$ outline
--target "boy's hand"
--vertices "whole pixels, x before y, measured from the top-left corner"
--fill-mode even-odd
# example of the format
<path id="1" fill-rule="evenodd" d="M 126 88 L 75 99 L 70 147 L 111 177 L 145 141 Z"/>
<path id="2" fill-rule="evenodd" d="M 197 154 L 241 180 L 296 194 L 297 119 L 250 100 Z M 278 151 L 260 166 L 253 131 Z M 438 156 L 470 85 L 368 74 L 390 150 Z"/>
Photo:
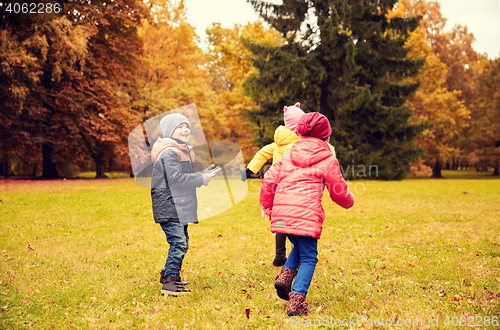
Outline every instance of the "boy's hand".
<path id="1" fill-rule="evenodd" d="M 213 164 L 210 165 L 205 169 L 200 172 L 202 173 L 206 173 L 212 170 L 213 170 L 215 165 Z"/>
<path id="2" fill-rule="evenodd" d="M 206 187 L 208 185 L 211 179 L 211 178 L 215 176 L 217 172 L 218 172 L 222 169 L 218 166 L 217 167 L 213 169 L 208 171 L 202 175 L 203 179 L 203 183 Z"/>
<path id="3" fill-rule="evenodd" d="M 203 185 L 206 186 L 208 185 L 212 177 L 209 175 L 206 174 L 202 176 L 203 178 Z"/>

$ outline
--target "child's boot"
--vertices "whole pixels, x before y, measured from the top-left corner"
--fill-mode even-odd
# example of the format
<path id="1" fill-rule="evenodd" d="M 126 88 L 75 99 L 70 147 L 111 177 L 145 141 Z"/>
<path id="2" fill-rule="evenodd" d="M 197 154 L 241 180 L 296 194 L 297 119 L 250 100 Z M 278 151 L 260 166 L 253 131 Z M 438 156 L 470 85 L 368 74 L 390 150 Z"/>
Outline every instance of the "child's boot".
<path id="1" fill-rule="evenodd" d="M 292 282 L 294 277 L 294 273 L 291 269 L 283 267 L 280 274 L 276 277 L 275 283 L 275 287 L 278 295 L 281 299 L 285 300 L 289 300 L 289 294 L 291 291 Z"/>
<path id="2" fill-rule="evenodd" d="M 181 278 L 179 274 L 173 274 L 177 277 L 173 280 L 179 282 L 184 286 L 188 285 L 189 283 L 190 282 L 185 282 L 181 280 Z M 161 271 L 160 276 L 160 281 L 158 281 L 162 284 L 165 284 L 166 280 L 166 275 L 165 277 L 163 271 Z"/>
<path id="3" fill-rule="evenodd" d="M 291 316 L 306 315 L 310 313 L 310 310 L 308 308 L 308 304 L 305 296 L 299 293 L 295 293 L 293 292 L 289 294 L 289 302 L 287 308 L 287 312 L 288 316 Z"/>
<path id="4" fill-rule="evenodd" d="M 179 281 L 176 280 L 181 278 L 178 274 L 170 274 L 165 277 L 165 282 L 161 290 L 161 294 L 164 295 L 178 296 L 182 295 L 191 294 L 191 290 L 185 289 L 183 284 Z"/>

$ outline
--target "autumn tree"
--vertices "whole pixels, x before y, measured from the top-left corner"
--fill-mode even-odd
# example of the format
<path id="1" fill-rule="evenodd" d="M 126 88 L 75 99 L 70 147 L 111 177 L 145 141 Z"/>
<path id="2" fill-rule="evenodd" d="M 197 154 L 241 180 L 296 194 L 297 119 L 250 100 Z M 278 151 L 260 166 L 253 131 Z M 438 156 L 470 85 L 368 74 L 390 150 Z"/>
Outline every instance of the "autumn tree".
<path id="1" fill-rule="evenodd" d="M 246 158 L 254 155 L 253 141 L 251 137 L 252 122 L 247 118 L 259 112 L 259 108 L 250 97 L 245 94 L 244 83 L 249 78 L 255 76 L 256 72 L 252 60 L 252 55 L 247 45 L 276 46 L 282 44 L 283 40 L 275 30 L 269 28 L 265 28 L 261 22 L 257 22 L 244 25 L 236 25 L 232 28 L 222 28 L 219 23 L 214 23 L 207 31 L 209 43 L 209 50 L 207 56 L 207 66 L 212 87 L 217 92 L 221 116 L 220 120 L 224 122 L 221 132 L 221 140 L 230 138 L 238 143 L 242 149 Z"/>
<path id="2" fill-rule="evenodd" d="M 96 162 L 97 177 L 103 174 L 101 163 L 114 157 L 117 146 L 124 143 L 126 136 L 122 126 L 127 110 L 117 92 L 119 84 L 131 78 L 129 72 L 142 48 L 141 41 L 137 35 L 136 27 L 144 15 L 144 4 L 130 0 L 116 0 L 111 5 L 103 1 L 98 2 L 74 1 L 64 6 L 60 15 L 23 15 L 23 20 L 7 15 L 2 16 L 6 42 L 11 42 L 12 46 L 8 48 L 14 52 L 4 56 L 17 56 L 19 67 L 34 68 L 27 81 L 24 75 L 17 76 L 9 75 L 14 86 L 25 86 L 28 80 L 31 85 L 25 94 L 4 94 L 15 111 L 9 111 L 17 125 L 16 134 L 22 134 L 22 139 L 15 152 L 21 153 L 27 150 L 40 150 L 43 168 L 43 178 L 57 177 L 56 163 L 63 161 L 78 161 L 90 156 Z M 9 131 L 15 127 L 11 123 Z M 2 139 L 3 144 L 9 143 Z M 9 76 L 8 70 L 4 75 Z"/>
<path id="3" fill-rule="evenodd" d="M 479 75 L 475 86 L 476 96 L 471 107 L 471 121 L 469 138 L 473 149 L 469 157 L 470 162 L 479 166 L 490 166 L 494 168 L 493 175 L 498 176 L 500 164 L 500 56 L 486 64 L 483 72 Z"/>
<path id="4" fill-rule="evenodd" d="M 402 0 L 395 11 L 391 12 L 391 17 L 418 16 L 424 17 L 416 30 L 412 32 L 405 45 L 409 50 L 408 56 L 413 59 L 424 58 L 425 63 L 419 75 L 410 79 L 419 84 L 417 92 L 407 102 L 414 110 L 413 120 L 417 122 L 425 121 L 427 128 L 417 140 L 416 144 L 425 150 L 425 160 L 433 166 L 432 178 L 441 178 L 441 166 L 447 161 L 460 156 L 460 149 L 453 144 L 467 125 L 470 112 L 460 98 L 462 91 L 458 90 L 449 90 L 447 82 L 448 67 L 440 58 L 430 45 L 432 40 L 439 39 L 445 22 L 440 15 L 438 4 L 419 0 L 420 1 Z"/>
<path id="5" fill-rule="evenodd" d="M 418 157 L 421 151 L 413 145 L 414 138 L 423 130 L 423 125 L 411 123 L 412 111 L 404 102 L 419 86 L 406 78 L 416 75 L 423 61 L 408 59 L 404 44 L 410 33 L 417 27 L 418 18 L 397 18 L 389 20 L 387 15 L 397 2 L 390 0 L 381 1 L 315 0 L 284 0 L 282 5 L 276 5 L 257 0 L 248 0 L 266 21 L 286 38 L 284 45 L 279 47 L 252 47 L 258 58 L 255 62 L 261 76 L 249 81 L 248 90 L 269 117 L 276 119 L 278 111 L 286 104 L 299 101 L 306 111 L 319 111 L 332 121 L 333 128 L 332 141 L 338 151 L 340 163 L 349 164 L 355 161 L 359 164 L 379 166 L 379 179 L 402 179 L 406 174 L 410 163 Z"/>
<path id="6" fill-rule="evenodd" d="M 443 87 L 452 92 L 457 91 L 461 92 L 457 96 L 458 100 L 463 102 L 465 107 L 472 111 L 472 107 L 476 96 L 475 87 L 474 87 L 477 77 L 487 61 L 486 56 L 477 53 L 473 47 L 474 38 L 473 34 L 468 31 L 467 27 L 459 25 L 453 26 L 450 32 L 445 32 L 446 19 L 441 15 L 439 3 L 434 1 L 414 1 L 414 3 L 421 3 L 425 10 L 425 22 L 427 30 L 427 41 L 431 46 L 432 50 L 446 66 L 447 70 L 446 77 L 446 81 Z M 452 140 L 449 144 L 454 147 L 456 152 L 446 163 L 451 163 L 452 169 L 457 169 L 460 161 L 463 164 L 467 162 L 468 155 L 475 149 L 468 137 L 473 133 L 469 127 L 464 127 Z"/>
<path id="7" fill-rule="evenodd" d="M 164 0 L 152 1 L 151 17 L 143 22 L 138 34 L 144 39 L 144 55 L 142 59 L 141 67 L 136 70 L 137 84 L 129 89 L 135 109 L 142 115 L 142 121 L 168 111 L 195 102 L 207 140 L 215 140 L 223 127 L 218 118 L 218 96 L 211 87 L 208 71 L 205 67 L 205 55 L 196 43 L 197 37 L 194 28 L 187 22 L 186 11 L 183 1 L 174 2 Z"/>
<path id="8" fill-rule="evenodd" d="M 29 137 L 27 134 L 29 124 L 23 121 L 23 116 L 28 113 L 24 105 L 29 102 L 30 94 L 30 90 L 39 83 L 39 79 L 41 72 L 37 64 L 37 58 L 28 52 L 29 41 L 23 43 L 18 40 L 11 30 L 3 28 L 0 32 L 0 60 L 2 64 L 2 69 L 0 72 L 0 102 L 2 106 L 0 124 L 0 148 L 1 152 L 0 157 L 0 174 L 7 178 L 9 177 L 11 170 L 11 159 L 17 148 L 15 141 L 22 141 Z"/>

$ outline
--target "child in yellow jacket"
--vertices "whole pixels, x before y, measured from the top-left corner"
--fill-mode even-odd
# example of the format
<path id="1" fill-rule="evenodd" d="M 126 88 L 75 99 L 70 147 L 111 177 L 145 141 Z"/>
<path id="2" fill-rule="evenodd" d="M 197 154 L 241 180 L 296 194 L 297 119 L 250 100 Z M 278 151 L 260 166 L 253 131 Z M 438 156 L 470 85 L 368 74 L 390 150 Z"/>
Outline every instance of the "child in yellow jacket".
<path id="1" fill-rule="evenodd" d="M 285 126 L 280 125 L 276 130 L 274 136 L 274 143 L 269 144 L 260 149 L 252 159 L 247 166 L 246 172 L 242 173 L 242 180 L 246 182 L 246 178 L 253 174 L 257 174 L 264 164 L 271 158 L 273 158 L 273 164 L 279 160 L 282 157 L 283 153 L 291 149 L 294 143 L 299 140 L 299 137 L 295 134 L 297 125 L 304 112 L 300 107 L 300 103 L 298 102 L 292 106 L 285 106 L 283 110 Z M 276 246 L 276 255 L 273 261 L 273 266 L 280 267 L 286 262 L 286 234 L 277 233 L 275 236 Z M 336 157 L 334 147 L 328 144 L 334 157 Z"/>

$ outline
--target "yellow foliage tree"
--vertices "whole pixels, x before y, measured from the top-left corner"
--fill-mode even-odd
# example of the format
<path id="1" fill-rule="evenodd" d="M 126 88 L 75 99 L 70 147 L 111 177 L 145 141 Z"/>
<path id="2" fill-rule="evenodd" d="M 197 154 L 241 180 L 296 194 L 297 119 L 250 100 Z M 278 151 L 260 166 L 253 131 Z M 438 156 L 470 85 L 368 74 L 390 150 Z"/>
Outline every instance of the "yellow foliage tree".
<path id="1" fill-rule="evenodd" d="M 427 128 L 416 143 L 426 151 L 426 160 L 433 165 L 432 177 L 441 178 L 441 165 L 451 158 L 459 156 L 460 150 L 452 145 L 454 141 L 468 124 L 470 112 L 460 99 L 461 91 L 457 90 L 450 91 L 446 86 L 448 70 L 447 66 L 429 45 L 431 41 L 431 32 L 439 31 L 444 25 L 439 12 L 439 5 L 419 0 L 404 0 L 399 3 L 398 9 L 392 13 L 394 17 L 416 16 L 423 17 L 419 27 L 412 33 L 405 46 L 409 49 L 408 56 L 413 59 L 424 58 L 425 62 L 420 74 L 413 79 L 421 85 L 413 97 L 408 100 L 408 104 L 414 109 L 413 120 L 418 121 L 423 121 L 427 122 Z"/>
<path id="2" fill-rule="evenodd" d="M 232 29 L 224 28 L 218 23 L 214 23 L 207 31 L 210 46 L 207 56 L 207 66 L 211 80 L 212 87 L 218 94 L 220 103 L 219 120 L 224 123 L 220 132 L 222 138 L 235 137 L 242 148 L 246 161 L 254 154 L 255 150 L 251 134 L 252 128 L 245 118 L 246 111 L 257 107 L 253 101 L 245 94 L 243 86 L 246 79 L 256 74 L 252 61 L 251 52 L 244 46 L 251 43 L 268 46 L 282 45 L 283 40 L 277 31 L 267 28 L 261 22 L 254 22 L 243 26 L 236 24 Z"/>
<path id="3" fill-rule="evenodd" d="M 194 28 L 187 22 L 184 1 L 176 2 L 165 0 L 150 1 L 151 18 L 144 20 L 139 32 L 144 41 L 144 52 L 142 60 L 142 67 L 138 68 L 137 83 L 131 90 L 134 100 L 134 106 L 143 116 L 143 120 L 195 102 L 207 141 L 218 139 L 218 132 L 221 128 L 216 118 L 218 98 L 211 87 L 208 72 L 204 65 L 206 56 L 196 43 L 197 37 Z"/>
<path id="4" fill-rule="evenodd" d="M 469 137 L 473 149 L 468 158 L 470 162 L 478 168 L 486 169 L 488 165 L 494 168 L 493 175 L 498 176 L 500 165 L 500 58 L 496 58 L 485 65 L 484 69 L 477 79 L 475 86 L 476 96 L 472 105 L 471 124 L 469 131 Z"/>

